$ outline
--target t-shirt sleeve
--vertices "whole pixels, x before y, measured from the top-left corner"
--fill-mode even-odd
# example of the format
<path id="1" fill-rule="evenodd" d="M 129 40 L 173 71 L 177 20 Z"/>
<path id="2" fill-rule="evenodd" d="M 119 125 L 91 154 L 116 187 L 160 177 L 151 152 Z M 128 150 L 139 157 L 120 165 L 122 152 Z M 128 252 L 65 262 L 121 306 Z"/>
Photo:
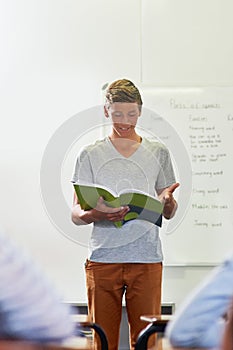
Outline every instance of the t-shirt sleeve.
<path id="1" fill-rule="evenodd" d="M 90 159 L 89 154 L 87 150 L 84 149 L 80 151 L 80 153 L 77 158 L 74 171 L 73 176 L 71 181 L 74 183 L 76 182 L 80 182 L 93 183 L 93 174 Z"/>
<path id="2" fill-rule="evenodd" d="M 174 183 L 176 182 L 176 180 L 172 163 L 170 155 L 168 149 L 165 147 L 161 147 L 159 153 L 159 161 L 160 169 L 157 180 L 155 186 L 156 190 L 168 187 Z"/>

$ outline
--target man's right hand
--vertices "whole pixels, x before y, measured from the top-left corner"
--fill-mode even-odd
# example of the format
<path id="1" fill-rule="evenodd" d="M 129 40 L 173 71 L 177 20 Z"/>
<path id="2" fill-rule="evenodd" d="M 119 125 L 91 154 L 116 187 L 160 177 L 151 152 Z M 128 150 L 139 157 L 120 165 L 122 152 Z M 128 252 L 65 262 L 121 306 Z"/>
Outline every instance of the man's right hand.
<path id="1" fill-rule="evenodd" d="M 98 200 L 97 205 L 94 209 L 90 210 L 92 216 L 94 220 L 92 221 L 98 221 L 107 220 L 113 222 L 115 222 L 123 220 L 125 215 L 126 215 L 129 210 L 129 206 L 124 206 L 115 208 L 107 206 L 104 201 L 104 200 L 101 196 Z"/>

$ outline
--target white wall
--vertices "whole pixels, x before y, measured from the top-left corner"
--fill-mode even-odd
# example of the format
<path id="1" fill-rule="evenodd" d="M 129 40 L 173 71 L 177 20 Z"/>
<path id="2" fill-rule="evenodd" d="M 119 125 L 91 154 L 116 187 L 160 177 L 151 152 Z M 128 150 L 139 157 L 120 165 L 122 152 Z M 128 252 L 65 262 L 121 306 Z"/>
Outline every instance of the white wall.
<path id="1" fill-rule="evenodd" d="M 51 222 L 42 204 L 40 189 L 40 173 L 41 161 L 48 142 L 59 126 L 80 111 L 102 103 L 101 89 L 104 83 L 123 77 L 131 78 L 136 84 L 143 86 L 142 38 L 141 25 L 148 20 L 142 17 L 145 13 L 146 0 L 85 0 L 0 0 L 0 92 L 1 96 L 0 111 L 1 118 L 0 139 L 1 160 L 0 185 L 1 200 L 0 205 L 0 221 L 6 232 L 33 254 L 65 295 L 65 299 L 82 302 L 86 300 L 83 265 L 86 255 L 86 247 L 66 238 Z M 178 305 L 195 284 L 204 277 L 212 267 L 190 267 L 166 267 L 164 273 L 163 302 L 174 302 Z M 158 33 L 151 33 L 151 40 L 159 43 L 153 55 L 153 66 L 166 70 L 165 62 L 160 57 L 163 32 L 157 28 Z M 156 14 L 165 24 L 173 0 L 165 1 L 154 0 Z M 225 76 L 233 59 L 230 37 L 223 45 L 228 54 L 226 62 L 219 71 Z M 183 75 L 182 65 L 176 65 L 170 74 L 171 84 L 174 87 L 178 76 Z M 183 3 L 177 0 L 177 6 L 171 8 L 178 21 L 183 9 Z M 207 81 L 196 81 L 195 71 L 189 77 L 190 86 L 197 84 L 205 85 Z M 204 2 L 198 2 L 199 10 L 202 14 L 202 29 L 203 27 L 203 10 L 206 14 L 206 24 L 208 17 L 208 9 L 202 6 Z M 159 85 L 169 86 L 168 76 L 163 83 L 161 75 Z M 226 0 L 214 0 L 215 4 L 231 4 Z M 233 77 L 228 75 L 228 83 L 233 85 Z M 200 72 L 205 72 L 206 66 L 199 66 Z M 184 28 L 182 40 L 188 39 Z M 229 33 L 232 33 L 232 24 L 228 23 Z M 166 60 L 172 64 L 173 54 Z M 196 63 L 190 58 L 190 68 Z M 219 14 L 219 23 L 225 20 Z M 203 32 L 196 32 L 200 39 Z M 179 50 L 186 50 L 181 44 Z M 227 34 L 225 25 L 223 34 Z"/>

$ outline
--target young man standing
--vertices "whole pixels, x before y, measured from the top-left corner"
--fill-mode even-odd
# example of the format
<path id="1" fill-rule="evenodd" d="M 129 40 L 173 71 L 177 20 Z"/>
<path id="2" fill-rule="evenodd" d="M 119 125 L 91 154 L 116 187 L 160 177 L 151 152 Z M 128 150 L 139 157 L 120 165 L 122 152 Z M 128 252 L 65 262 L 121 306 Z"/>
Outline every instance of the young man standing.
<path id="1" fill-rule="evenodd" d="M 72 220 L 76 225 L 94 223 L 90 245 L 90 253 L 86 263 L 86 278 L 89 310 L 94 322 L 98 323 L 104 330 L 107 336 L 110 350 L 117 350 L 122 309 L 122 298 L 124 294 L 130 330 L 130 345 L 133 350 L 140 331 L 146 326 L 140 319 L 141 314 L 160 314 L 161 304 L 162 254 L 160 238 L 157 226 L 147 221 L 137 219 L 128 221 L 120 228 L 115 228 L 114 221 L 121 221 L 129 210 L 128 206 L 117 208 L 111 208 L 105 205 L 103 198 L 99 198 L 96 208 L 88 211 L 82 211 L 75 194 L 72 212 Z M 110 135 L 105 138 L 85 147 L 80 153 L 77 160 L 73 181 L 94 183 L 106 186 L 117 192 L 127 188 L 132 188 L 141 190 L 159 198 L 164 204 L 163 216 L 169 220 L 175 213 L 178 205 L 173 197 L 174 190 L 180 185 L 176 183 L 169 153 L 165 146 L 157 141 L 142 137 L 135 131 L 137 121 L 141 114 L 142 102 L 141 96 L 136 86 L 130 81 L 126 79 L 114 81 L 107 89 L 104 109 L 105 117 L 111 119 L 112 126 Z"/>

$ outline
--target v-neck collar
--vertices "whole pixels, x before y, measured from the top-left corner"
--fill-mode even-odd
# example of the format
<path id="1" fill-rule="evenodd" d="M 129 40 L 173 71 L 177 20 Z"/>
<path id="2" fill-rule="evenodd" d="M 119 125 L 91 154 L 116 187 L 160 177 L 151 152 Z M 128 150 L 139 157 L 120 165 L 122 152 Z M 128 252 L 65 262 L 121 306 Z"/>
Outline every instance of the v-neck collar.
<path id="1" fill-rule="evenodd" d="M 144 143 L 144 138 L 141 139 L 141 143 L 139 145 L 135 150 L 135 151 L 130 154 L 129 156 L 125 156 L 120 152 L 118 151 L 112 142 L 109 136 L 107 136 L 106 139 L 108 143 L 114 152 L 115 153 L 119 156 L 125 159 L 129 159 L 135 156 L 134 155 L 139 152 L 141 148 L 143 143 Z"/>

